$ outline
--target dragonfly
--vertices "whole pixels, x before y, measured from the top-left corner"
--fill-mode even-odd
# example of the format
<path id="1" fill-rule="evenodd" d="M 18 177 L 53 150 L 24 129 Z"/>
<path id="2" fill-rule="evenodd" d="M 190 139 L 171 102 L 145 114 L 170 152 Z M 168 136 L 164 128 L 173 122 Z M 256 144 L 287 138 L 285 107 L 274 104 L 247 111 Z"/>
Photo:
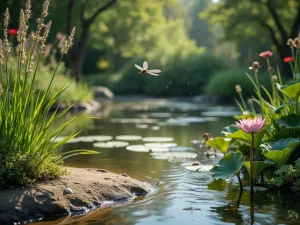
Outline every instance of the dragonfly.
<path id="1" fill-rule="evenodd" d="M 148 67 L 148 63 L 145 61 L 144 60 L 143 67 L 139 66 L 140 65 L 135 64 L 135 67 L 140 70 L 139 74 L 147 74 L 145 73 L 155 76 L 159 76 L 159 73 L 161 73 L 161 70 L 157 69 L 155 69 L 149 70 Z"/>

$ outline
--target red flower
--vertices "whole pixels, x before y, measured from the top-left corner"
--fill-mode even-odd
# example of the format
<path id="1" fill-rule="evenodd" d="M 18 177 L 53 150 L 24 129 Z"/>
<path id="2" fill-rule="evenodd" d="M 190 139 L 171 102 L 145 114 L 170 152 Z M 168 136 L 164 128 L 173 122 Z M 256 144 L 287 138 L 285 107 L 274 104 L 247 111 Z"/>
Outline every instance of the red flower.
<path id="1" fill-rule="evenodd" d="M 17 35 L 18 31 L 17 29 L 12 29 L 14 28 L 10 29 L 9 28 L 8 33 L 13 36 L 16 35 Z"/>
<path id="2" fill-rule="evenodd" d="M 258 55 L 261 57 L 266 58 L 270 58 L 273 54 L 273 52 L 269 51 L 264 51 L 266 52 L 262 52 Z"/>
<path id="3" fill-rule="evenodd" d="M 285 57 L 284 60 L 284 62 L 289 63 L 293 61 L 295 59 L 293 57 L 289 56 L 290 57 Z"/>

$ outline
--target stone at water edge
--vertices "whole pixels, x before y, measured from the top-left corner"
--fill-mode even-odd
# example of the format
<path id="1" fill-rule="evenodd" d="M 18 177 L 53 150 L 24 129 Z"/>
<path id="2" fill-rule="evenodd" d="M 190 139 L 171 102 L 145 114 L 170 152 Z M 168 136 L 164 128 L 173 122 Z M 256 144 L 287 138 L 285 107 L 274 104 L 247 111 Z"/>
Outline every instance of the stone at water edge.
<path id="1" fill-rule="evenodd" d="M 64 190 L 65 193 L 68 194 L 72 194 L 73 192 L 71 188 L 65 187 Z"/>

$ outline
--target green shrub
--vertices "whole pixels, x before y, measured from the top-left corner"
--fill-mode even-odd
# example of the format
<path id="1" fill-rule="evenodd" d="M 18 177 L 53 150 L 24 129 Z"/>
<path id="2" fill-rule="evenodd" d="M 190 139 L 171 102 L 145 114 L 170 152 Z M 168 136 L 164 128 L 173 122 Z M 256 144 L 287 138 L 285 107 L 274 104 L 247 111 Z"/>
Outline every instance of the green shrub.
<path id="1" fill-rule="evenodd" d="M 173 57 L 168 59 L 167 64 L 161 64 L 159 59 L 148 60 L 150 69 L 161 69 L 162 73 L 159 77 L 155 77 L 148 75 L 142 75 L 138 74 L 138 70 L 134 67 L 134 64 L 142 65 L 143 60 L 139 59 L 132 60 L 123 70 L 120 74 L 106 76 L 107 78 L 106 84 L 115 94 L 146 94 L 152 96 L 161 96 L 165 97 L 170 96 L 174 97 L 179 96 L 187 96 L 199 94 L 204 92 L 204 88 L 212 75 L 218 71 L 230 68 L 230 65 L 224 60 L 215 56 L 201 52 L 194 53 L 184 56 L 179 56 L 173 55 Z M 98 80 L 103 85 L 105 78 L 100 75 L 98 79 L 94 78 L 89 80 L 95 84 Z"/>
<path id="2" fill-rule="evenodd" d="M 71 107 L 61 112 L 56 111 L 49 116 L 49 111 L 56 103 L 66 89 L 66 85 L 60 84 L 56 79 L 56 69 L 53 70 L 52 75 L 36 74 L 43 71 L 42 63 L 39 65 L 40 60 L 47 35 L 49 31 L 51 23 L 46 25 L 40 24 L 37 26 L 45 29 L 38 29 L 33 37 L 34 41 L 34 45 L 28 45 L 27 35 L 28 33 L 28 20 L 30 13 L 30 8 L 27 3 L 25 16 L 21 10 L 20 27 L 18 34 L 18 55 L 14 58 L 15 62 L 8 67 L 8 58 L 10 58 L 8 49 L 9 43 L 7 36 L 4 36 L 4 42 L 0 42 L 0 84 L 1 90 L 0 103 L 0 188 L 30 184 L 38 180 L 58 177 L 66 172 L 61 166 L 64 159 L 70 156 L 83 153 L 88 154 L 97 152 L 84 150 L 75 150 L 64 153 L 57 154 L 57 149 L 79 133 L 73 130 L 72 133 L 56 143 L 53 143 L 53 139 L 57 138 L 65 129 L 69 124 L 81 118 L 78 116 L 70 119 L 53 130 L 52 128 L 56 121 L 68 112 Z M 71 46 L 75 30 L 73 29 L 62 50 L 62 56 L 66 53 Z M 45 10 L 49 2 L 46 0 L 43 13 L 37 23 L 44 23 L 46 14 Z M 4 34 L 7 34 L 9 16 L 7 11 L 4 24 Z M 37 50 L 37 56 L 33 58 L 32 55 Z M 36 78 L 40 76 L 40 81 Z M 56 67 L 59 68 L 59 62 Z"/>
<path id="3" fill-rule="evenodd" d="M 254 92 L 254 88 L 252 83 L 251 83 L 243 70 L 237 69 L 233 69 L 229 70 L 226 70 L 215 73 L 208 83 L 206 87 L 206 93 L 209 95 L 213 96 L 217 96 L 223 99 L 230 99 L 238 97 L 235 88 L 236 85 L 240 85 L 242 89 L 243 95 L 245 97 L 249 97 L 253 96 Z M 260 83 L 265 86 L 269 91 L 270 89 L 270 78 L 268 74 L 264 73 L 263 73 L 259 75 L 259 77 Z"/>

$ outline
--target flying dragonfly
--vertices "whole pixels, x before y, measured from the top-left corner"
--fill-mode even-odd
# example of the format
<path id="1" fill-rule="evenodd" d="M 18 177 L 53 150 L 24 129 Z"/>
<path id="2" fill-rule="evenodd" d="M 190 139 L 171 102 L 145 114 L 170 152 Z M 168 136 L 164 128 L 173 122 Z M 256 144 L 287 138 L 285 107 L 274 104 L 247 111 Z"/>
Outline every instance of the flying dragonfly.
<path id="1" fill-rule="evenodd" d="M 143 68 L 136 64 L 135 65 L 136 68 L 140 70 L 139 74 L 145 74 L 145 73 L 155 76 L 159 76 L 159 73 L 161 73 L 161 70 L 156 69 L 148 70 L 148 63 L 145 61 L 144 60 L 143 67 Z"/>

